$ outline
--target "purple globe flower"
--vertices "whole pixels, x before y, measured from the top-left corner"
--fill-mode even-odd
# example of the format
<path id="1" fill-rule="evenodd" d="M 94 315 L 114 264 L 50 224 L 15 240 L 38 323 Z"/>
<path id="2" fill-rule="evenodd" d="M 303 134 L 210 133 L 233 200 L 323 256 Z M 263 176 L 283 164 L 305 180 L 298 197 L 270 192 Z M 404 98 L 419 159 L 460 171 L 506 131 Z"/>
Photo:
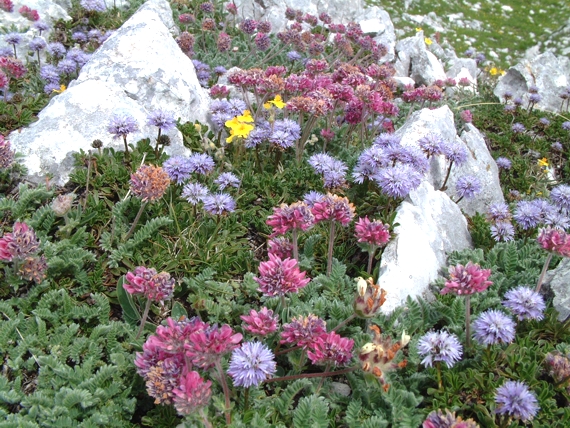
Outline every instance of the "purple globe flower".
<path id="1" fill-rule="evenodd" d="M 512 217 L 510 212 L 509 207 L 506 203 L 498 202 L 500 203 L 495 203 L 490 205 L 487 212 L 487 220 L 492 223 L 510 221 L 511 217 Z"/>
<path id="2" fill-rule="evenodd" d="M 566 121 L 564 122 L 563 122 L 561 126 L 563 130 L 565 130 L 570 131 L 570 121 Z"/>
<path id="3" fill-rule="evenodd" d="M 78 48 L 72 48 L 66 53 L 66 58 L 75 62 L 79 68 L 83 67 L 87 62 L 90 59 L 91 55 L 85 52 Z"/>
<path id="4" fill-rule="evenodd" d="M 517 205 L 513 217 L 520 227 L 525 230 L 533 228 L 538 226 L 541 220 L 541 211 L 539 207 L 534 204 L 530 201 L 520 201 Z"/>
<path id="5" fill-rule="evenodd" d="M 498 168 L 507 170 L 511 168 L 512 164 L 510 160 L 504 157 L 500 157 L 496 159 L 496 163 Z"/>
<path id="6" fill-rule="evenodd" d="M 181 196 L 189 202 L 190 204 L 195 205 L 203 201 L 203 200 L 209 193 L 208 189 L 203 185 L 199 183 L 187 183 L 183 188 Z"/>
<path id="7" fill-rule="evenodd" d="M 525 126 L 521 123 L 516 123 L 511 126 L 511 130 L 516 134 L 520 133 L 524 133 L 526 130 Z"/>
<path id="8" fill-rule="evenodd" d="M 244 143 L 245 148 L 254 148 L 258 146 L 268 139 L 271 134 L 271 130 L 268 123 L 264 123 L 262 124 L 256 124 L 256 126 L 249 134 L 245 140 Z"/>
<path id="9" fill-rule="evenodd" d="M 60 72 L 61 73 L 69 75 L 76 73 L 77 69 L 77 65 L 73 60 L 69 59 L 63 59 L 58 63 L 57 67 Z"/>
<path id="10" fill-rule="evenodd" d="M 66 55 L 66 50 L 63 44 L 58 42 L 53 42 L 48 44 L 47 49 L 48 54 L 54 57 L 55 58 L 62 58 Z"/>
<path id="11" fill-rule="evenodd" d="M 233 351 L 229 365 L 228 373 L 233 379 L 234 386 L 242 386 L 247 388 L 261 384 L 265 379 L 269 378 L 275 373 L 276 369 L 275 357 L 272 351 L 265 345 L 260 342 L 245 342 L 238 348 Z"/>
<path id="12" fill-rule="evenodd" d="M 433 133 L 429 133 L 423 137 L 418 141 L 419 146 L 425 153 L 428 157 L 443 154 L 443 152 L 445 145 L 443 138 L 438 134 Z"/>
<path id="13" fill-rule="evenodd" d="M 535 394 L 529 390 L 525 383 L 518 381 L 506 381 L 501 387 L 497 388 L 495 396 L 495 401 L 497 405 L 495 412 L 498 414 L 506 414 L 515 419 L 519 419 L 524 422 L 529 421 L 538 413 L 539 408 Z"/>
<path id="14" fill-rule="evenodd" d="M 374 177 L 375 182 L 379 185 L 383 193 L 394 198 L 404 198 L 413 190 L 419 186 L 421 182 L 421 174 L 411 166 L 406 164 L 398 164 L 395 166 L 381 169 Z"/>
<path id="15" fill-rule="evenodd" d="M 158 127 L 161 131 L 166 133 L 175 128 L 176 124 L 175 123 L 174 115 L 172 112 L 168 112 L 160 109 L 150 113 L 147 117 L 147 124 L 149 125 Z"/>
<path id="16" fill-rule="evenodd" d="M 509 343 L 513 341 L 515 336 L 515 324 L 513 320 L 502 312 L 497 310 L 489 310 L 479 315 L 473 324 L 474 338 L 482 345 L 488 345 Z"/>
<path id="17" fill-rule="evenodd" d="M 459 199 L 463 198 L 470 199 L 474 198 L 477 194 L 481 192 L 482 188 L 479 179 L 475 176 L 463 176 L 458 179 L 456 183 L 456 193 Z"/>
<path id="18" fill-rule="evenodd" d="M 287 57 L 289 61 L 293 62 L 301 60 L 302 56 L 296 51 L 291 51 L 287 53 Z"/>
<path id="19" fill-rule="evenodd" d="M 104 0 L 80 0 L 80 4 L 85 10 L 95 12 L 104 12 L 106 9 L 106 5 Z"/>
<path id="20" fill-rule="evenodd" d="M 500 221 L 492 225 L 490 228 L 491 235 L 495 241 L 500 242 L 505 242 L 514 240 L 514 236 L 515 232 L 513 225 L 509 222 L 504 221 Z"/>
<path id="21" fill-rule="evenodd" d="M 385 148 L 391 145 L 399 145 L 401 141 L 401 137 L 397 136 L 396 134 L 386 133 L 382 133 L 373 141 L 373 145 L 379 146 L 380 147 Z"/>
<path id="22" fill-rule="evenodd" d="M 204 208 L 206 212 L 212 215 L 224 215 L 235 211 L 236 207 L 236 203 L 234 199 L 228 194 L 225 193 L 209 194 L 203 198 Z"/>
<path id="23" fill-rule="evenodd" d="M 73 40 L 80 43 L 85 43 L 87 40 L 87 35 L 83 32 L 79 31 L 72 33 L 72 40 Z"/>
<path id="24" fill-rule="evenodd" d="M 109 122 L 107 129 L 109 133 L 113 134 L 115 139 L 121 137 L 126 137 L 128 134 L 137 132 L 139 129 L 136 119 L 132 116 L 126 113 L 120 113 L 112 116 Z"/>
<path id="25" fill-rule="evenodd" d="M 456 335 L 443 331 L 439 332 L 430 332 L 421 337 L 418 343 L 417 348 L 420 355 L 425 357 L 424 358 L 421 363 L 428 367 L 432 367 L 434 363 L 443 362 L 450 368 L 458 361 L 461 359 L 462 353 L 462 347 Z"/>
<path id="26" fill-rule="evenodd" d="M 44 39 L 40 37 L 35 37 L 37 38 L 32 39 L 29 44 L 28 46 L 30 51 L 37 52 L 41 51 L 47 47 L 47 43 Z"/>
<path id="27" fill-rule="evenodd" d="M 39 31 L 41 36 L 41 32 L 49 30 L 50 27 L 49 26 L 46 22 L 42 21 L 36 21 L 35 23 L 34 21 L 33 27 Z"/>
<path id="28" fill-rule="evenodd" d="M 194 153 L 189 157 L 189 161 L 192 167 L 192 172 L 199 173 L 197 174 L 205 175 L 209 173 L 214 169 L 215 165 L 214 161 L 211 156 L 203 153 Z"/>
<path id="29" fill-rule="evenodd" d="M 22 41 L 22 35 L 19 33 L 12 32 L 5 35 L 4 38 L 5 42 L 14 46 L 20 44 Z"/>
<path id="30" fill-rule="evenodd" d="M 452 143 L 444 145 L 443 153 L 447 159 L 451 162 L 455 163 L 457 165 L 461 165 L 467 161 L 468 154 L 466 149 L 464 146 L 457 143 Z"/>
<path id="31" fill-rule="evenodd" d="M 551 144 L 551 148 L 556 151 L 560 151 L 559 152 L 563 151 L 563 145 L 558 141 Z"/>
<path id="32" fill-rule="evenodd" d="M 234 174 L 230 172 L 226 172 L 219 175 L 214 181 L 215 185 L 216 183 L 221 191 L 228 187 L 239 187 L 241 180 Z"/>
<path id="33" fill-rule="evenodd" d="M 555 205 L 566 210 L 570 211 L 570 186 L 563 184 L 557 186 L 552 189 L 550 196 L 551 200 L 553 201 Z"/>
<path id="34" fill-rule="evenodd" d="M 303 196 L 303 202 L 310 208 L 311 208 L 317 203 L 321 201 L 321 200 L 326 196 L 322 193 L 314 191 L 310 191 Z"/>
<path id="35" fill-rule="evenodd" d="M 192 166 L 188 158 L 181 156 L 173 156 L 167 160 L 162 164 L 163 168 L 169 176 L 171 180 L 175 181 L 178 184 L 180 184 L 187 180 L 192 172 Z"/>
<path id="36" fill-rule="evenodd" d="M 505 299 L 502 304 L 514 313 L 518 320 L 531 319 L 541 320 L 544 318 L 543 313 L 546 307 L 543 297 L 541 295 L 530 288 L 522 286 L 518 287 L 505 293 Z"/>
<path id="37" fill-rule="evenodd" d="M 59 84 L 59 80 L 60 78 L 58 69 L 54 66 L 50 64 L 49 64 L 42 66 L 40 70 L 40 77 L 49 83 L 55 84 Z"/>

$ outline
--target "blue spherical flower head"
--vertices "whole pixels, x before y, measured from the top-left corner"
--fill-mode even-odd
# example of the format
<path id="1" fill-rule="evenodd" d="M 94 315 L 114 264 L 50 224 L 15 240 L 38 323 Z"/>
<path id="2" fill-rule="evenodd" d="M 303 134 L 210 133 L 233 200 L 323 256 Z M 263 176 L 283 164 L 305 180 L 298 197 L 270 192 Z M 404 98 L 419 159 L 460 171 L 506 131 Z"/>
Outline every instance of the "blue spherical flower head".
<path id="1" fill-rule="evenodd" d="M 78 48 L 72 48 L 66 53 L 66 58 L 75 62 L 79 68 L 83 67 L 87 62 L 90 59 L 91 55 Z"/>
<path id="2" fill-rule="evenodd" d="M 524 133 L 526 130 L 525 126 L 521 123 L 516 123 L 511 126 L 511 129 L 515 134 L 520 133 Z"/>
<path id="3" fill-rule="evenodd" d="M 188 179 L 193 171 L 192 169 L 192 165 L 189 159 L 183 156 L 173 156 L 165 161 L 162 166 L 169 176 L 171 180 L 175 181 L 178 185 L 182 183 Z"/>
<path id="4" fill-rule="evenodd" d="M 303 198 L 303 202 L 310 208 L 311 208 L 318 202 L 322 201 L 322 200 L 325 196 L 325 195 L 319 192 L 314 191 L 310 191 L 304 195 Z"/>
<path id="5" fill-rule="evenodd" d="M 517 381 L 508 381 L 496 390 L 495 399 L 497 406 L 495 413 L 500 414 L 505 414 L 515 419 L 518 419 L 524 422 L 530 421 L 538 413 L 539 407 L 535 394 L 529 390 L 527 386 L 523 382 Z"/>
<path id="6" fill-rule="evenodd" d="M 296 51 L 291 51 L 287 53 L 287 57 L 289 61 L 293 62 L 301 60 L 302 56 Z"/>
<path id="7" fill-rule="evenodd" d="M 149 125 L 158 127 L 160 131 L 165 133 L 175 128 L 176 125 L 173 113 L 159 109 L 152 112 L 147 116 L 147 124 Z"/>
<path id="8" fill-rule="evenodd" d="M 488 209 L 487 214 L 487 220 L 492 223 L 503 222 L 509 222 L 512 216 L 510 212 L 509 207 L 506 203 L 498 202 L 500 203 L 491 204 Z"/>
<path id="9" fill-rule="evenodd" d="M 69 75 L 74 74 L 77 70 L 77 65 L 73 60 L 69 59 L 63 59 L 58 63 L 57 67 L 59 72 L 65 74 Z"/>
<path id="10" fill-rule="evenodd" d="M 37 38 L 32 39 L 29 44 L 29 50 L 34 52 L 38 52 L 46 48 L 47 44 L 44 39 L 40 37 L 35 37 Z"/>
<path id="11" fill-rule="evenodd" d="M 512 164 L 510 160 L 504 157 L 500 157 L 496 159 L 496 163 L 498 168 L 507 170 L 511 168 Z"/>
<path id="12" fill-rule="evenodd" d="M 66 55 L 66 50 L 63 44 L 58 42 L 51 42 L 53 43 L 49 43 L 47 47 L 47 51 L 52 57 L 57 58 L 62 58 Z"/>
<path id="13" fill-rule="evenodd" d="M 219 175 L 214 181 L 215 185 L 216 183 L 221 191 L 228 187 L 239 187 L 241 180 L 234 174 L 230 172 L 226 172 Z"/>
<path id="14" fill-rule="evenodd" d="M 256 341 L 243 343 L 240 348 L 234 349 L 229 365 L 228 373 L 233 379 L 234 386 L 242 386 L 248 388 L 252 386 L 257 386 L 276 372 L 276 365 L 273 352 L 265 345 Z"/>
<path id="15" fill-rule="evenodd" d="M 510 222 L 503 221 L 499 221 L 491 226 L 490 229 L 491 235 L 495 241 L 500 242 L 505 242 L 514 240 L 515 230 L 513 226 Z"/>
<path id="16" fill-rule="evenodd" d="M 518 223 L 521 228 L 525 230 L 533 228 L 538 226 L 541 220 L 541 212 L 540 207 L 534 204 L 530 201 L 520 201 L 517 205 L 513 216 L 514 220 Z"/>
<path id="17" fill-rule="evenodd" d="M 570 186 L 563 184 L 553 188 L 550 195 L 551 200 L 553 201 L 555 205 L 568 211 L 570 211 Z"/>
<path id="18" fill-rule="evenodd" d="M 424 358 L 421 363 L 428 367 L 432 367 L 434 363 L 443 362 L 450 368 L 458 361 L 461 359 L 462 353 L 462 347 L 456 335 L 443 331 L 439 332 L 430 332 L 421 337 L 417 345 L 417 348 L 420 355 L 425 357 Z"/>
<path id="19" fill-rule="evenodd" d="M 497 310 L 489 310 L 479 315 L 473 324 L 474 338 L 482 345 L 488 345 L 509 343 L 513 341 L 515 336 L 515 324 L 513 320 L 502 312 Z"/>
<path id="20" fill-rule="evenodd" d="M 203 200 L 209 193 L 208 189 L 203 185 L 199 183 L 191 183 L 186 184 L 183 189 L 181 196 L 189 202 L 190 204 L 195 205 L 203 201 Z"/>
<path id="21" fill-rule="evenodd" d="M 236 203 L 234 199 L 228 194 L 225 193 L 209 194 L 203 198 L 204 210 L 208 213 L 212 215 L 224 215 L 235 211 L 236 207 Z"/>
<path id="22" fill-rule="evenodd" d="M 416 169 L 409 165 L 405 164 L 398 164 L 393 167 L 383 168 L 374 175 L 374 180 L 380 187 L 383 193 L 394 198 L 405 198 L 409 193 L 420 185 L 422 176 Z"/>
<path id="23" fill-rule="evenodd" d="M 211 156 L 204 153 L 194 153 L 189 157 L 189 161 L 191 165 L 192 171 L 193 172 L 203 175 L 210 173 L 214 169 L 215 165 L 214 161 Z"/>
<path id="24" fill-rule="evenodd" d="M 505 293 L 505 301 L 503 301 L 503 305 L 508 308 L 514 313 L 518 320 L 531 319 L 542 320 L 544 317 L 543 312 L 546 308 L 544 300 L 541 295 L 530 288 L 524 286 L 520 286 Z"/>
<path id="25" fill-rule="evenodd" d="M 47 65 L 42 66 L 40 70 L 40 77 L 49 83 L 56 84 L 59 86 L 59 81 L 60 77 L 58 69 L 54 66 L 50 64 L 45 64 Z"/>
<path id="26" fill-rule="evenodd" d="M 479 179 L 475 176 L 463 176 L 458 179 L 456 183 L 456 193 L 459 199 L 463 198 L 470 199 L 474 198 L 477 194 L 481 192 L 482 188 Z"/>
<path id="27" fill-rule="evenodd" d="M 126 113 L 120 113 L 112 116 L 109 122 L 107 129 L 109 133 L 113 134 L 115 139 L 121 137 L 125 138 L 128 134 L 137 132 L 139 129 L 136 119 L 132 116 Z"/>
<path id="28" fill-rule="evenodd" d="M 418 143 L 420 147 L 428 157 L 433 156 L 439 155 L 444 153 L 445 143 L 441 135 L 434 133 L 430 133 L 419 139 Z"/>
<path id="29" fill-rule="evenodd" d="M 457 143 L 446 143 L 444 146 L 443 153 L 447 159 L 451 162 L 455 163 L 457 165 L 461 165 L 467 161 L 468 155 L 466 148 L 464 146 Z"/>
<path id="30" fill-rule="evenodd" d="M 19 33 L 13 32 L 5 35 L 4 38 L 5 42 L 14 46 L 20 44 L 22 41 L 22 35 Z"/>

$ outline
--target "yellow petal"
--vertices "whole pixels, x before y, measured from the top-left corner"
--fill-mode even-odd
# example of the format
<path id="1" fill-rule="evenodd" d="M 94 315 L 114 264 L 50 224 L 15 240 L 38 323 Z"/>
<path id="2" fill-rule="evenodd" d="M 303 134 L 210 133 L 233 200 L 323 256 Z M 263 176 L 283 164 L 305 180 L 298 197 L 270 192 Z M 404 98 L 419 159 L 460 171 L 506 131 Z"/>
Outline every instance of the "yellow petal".
<path id="1" fill-rule="evenodd" d="M 431 45 L 433 43 L 431 39 L 426 37 L 425 39 L 424 37 L 424 40 L 427 46 L 428 44 L 428 46 Z"/>
<path id="2" fill-rule="evenodd" d="M 240 122 L 237 117 L 232 118 L 232 119 L 225 122 L 225 126 L 230 127 L 228 128 L 233 128 L 239 125 L 240 123 Z"/>
<path id="3" fill-rule="evenodd" d="M 276 95 L 274 99 L 268 102 L 274 105 L 278 108 L 281 109 L 286 105 L 283 101 L 281 96 L 279 95 L 280 94 Z"/>

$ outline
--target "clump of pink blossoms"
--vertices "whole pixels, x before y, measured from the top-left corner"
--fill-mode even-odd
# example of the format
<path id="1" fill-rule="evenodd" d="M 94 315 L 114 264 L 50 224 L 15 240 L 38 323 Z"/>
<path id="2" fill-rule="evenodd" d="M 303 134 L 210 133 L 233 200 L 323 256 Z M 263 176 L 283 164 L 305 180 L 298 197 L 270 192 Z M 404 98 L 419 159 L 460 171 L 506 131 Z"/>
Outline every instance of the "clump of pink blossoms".
<path id="1" fill-rule="evenodd" d="M 126 274 L 126 281 L 123 285 L 124 289 L 131 294 L 140 294 L 150 300 L 157 301 L 157 302 L 166 300 L 171 298 L 173 294 L 175 280 L 170 278 L 170 274 L 163 272 L 159 273 L 153 268 L 147 268 L 140 266 L 133 271 Z"/>
<path id="2" fill-rule="evenodd" d="M 311 280 L 306 277 L 306 272 L 301 272 L 298 266 L 297 260 L 288 258 L 283 260 L 273 254 L 269 254 L 269 261 L 260 263 L 259 270 L 259 276 L 253 279 L 260 285 L 259 290 L 266 296 L 272 297 L 275 296 L 283 296 L 288 293 L 296 293 L 300 289 L 306 286 Z"/>
<path id="3" fill-rule="evenodd" d="M 460 264 L 449 268 L 450 279 L 445 283 L 445 287 L 441 290 L 440 294 L 446 294 L 450 292 L 459 295 L 470 295 L 479 292 L 485 291 L 493 283 L 487 280 L 491 273 L 491 269 L 481 269 L 480 265 L 469 262 L 464 266 Z"/>
<path id="4" fill-rule="evenodd" d="M 563 231 L 549 226 L 540 230 L 537 240 L 539 244 L 542 248 L 546 250 L 557 254 L 564 257 L 570 257 L 570 235 L 569 235 Z"/>

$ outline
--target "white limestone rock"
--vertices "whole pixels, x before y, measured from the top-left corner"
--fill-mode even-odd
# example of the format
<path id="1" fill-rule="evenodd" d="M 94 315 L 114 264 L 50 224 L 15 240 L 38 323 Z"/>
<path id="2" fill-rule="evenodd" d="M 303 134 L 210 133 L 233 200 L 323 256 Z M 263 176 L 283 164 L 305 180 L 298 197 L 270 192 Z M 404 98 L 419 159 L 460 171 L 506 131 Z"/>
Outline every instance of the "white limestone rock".
<path id="1" fill-rule="evenodd" d="M 436 190 L 425 180 L 416 190 L 412 191 L 403 203 L 398 208 L 394 222 L 400 224 L 395 229 L 395 238 L 389 242 L 382 255 L 378 285 L 387 291 L 386 301 L 382 307 L 383 313 L 389 313 L 398 307 L 404 305 L 408 296 L 414 297 L 421 296 L 430 298 L 429 284 L 438 277 L 438 272 L 446 265 L 447 255 L 451 252 L 473 247 L 467 227 L 467 221 L 456 204 L 444 193 Z"/>
<path id="2" fill-rule="evenodd" d="M 396 43 L 395 49 L 397 59 L 395 65 L 398 76 L 410 77 L 418 84 L 431 85 L 437 80 L 446 80 L 446 75 L 443 66 L 434 54 L 427 50 L 423 31 L 419 31 L 415 36 L 407 38 Z"/>
<path id="3" fill-rule="evenodd" d="M 570 259 L 564 257 L 556 268 L 547 272 L 543 284 L 543 290 L 549 290 L 554 294 L 553 303 L 554 308 L 559 312 L 558 319 L 561 323 L 565 321 L 570 317 L 570 289 L 568 285 L 570 281 Z"/>

